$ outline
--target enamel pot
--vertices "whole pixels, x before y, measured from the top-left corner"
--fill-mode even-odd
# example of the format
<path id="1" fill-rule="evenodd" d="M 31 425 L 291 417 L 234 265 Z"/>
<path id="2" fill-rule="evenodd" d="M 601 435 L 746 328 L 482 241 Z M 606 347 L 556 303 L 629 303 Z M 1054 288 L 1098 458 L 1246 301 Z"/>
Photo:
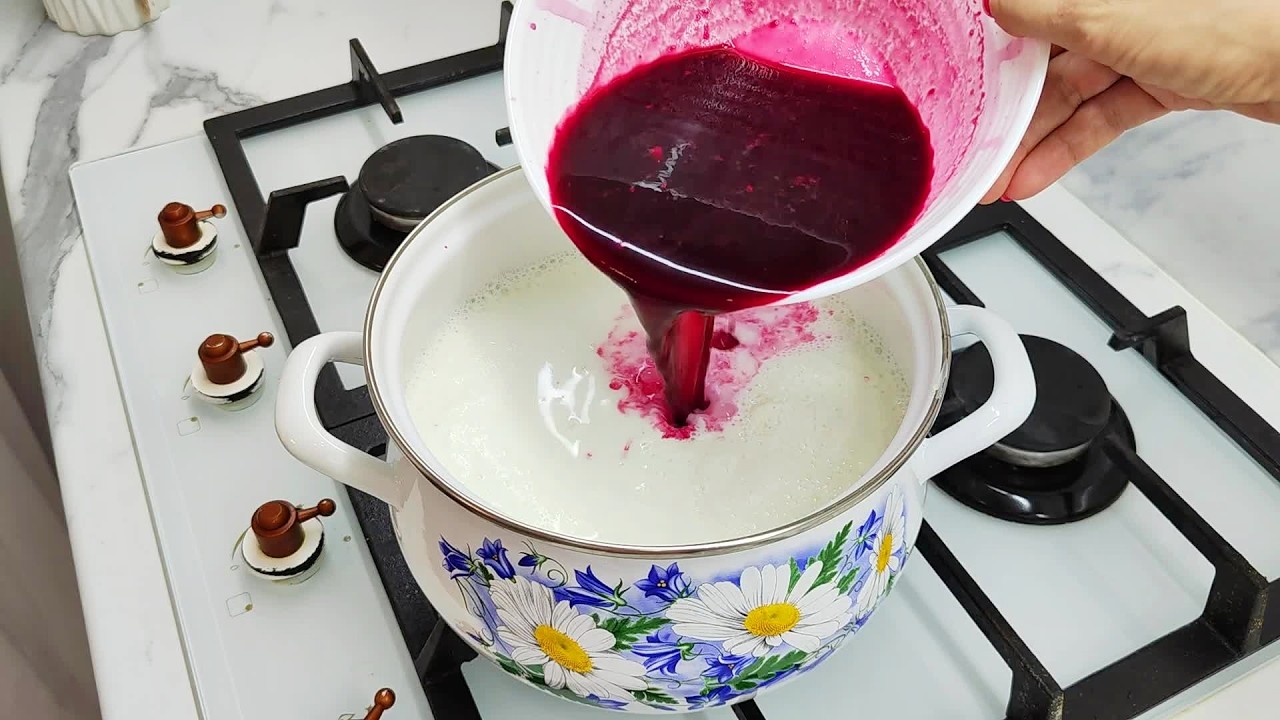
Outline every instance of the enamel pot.
<path id="1" fill-rule="evenodd" d="M 573 702 L 632 712 L 689 711 L 741 700 L 786 682 L 817 665 L 868 622 L 902 573 L 920 528 L 927 479 L 1006 436 L 1028 417 L 1036 394 L 1032 371 L 1019 337 L 1004 321 L 979 307 L 947 307 L 923 262 L 910 262 L 848 292 L 860 316 L 873 325 L 905 371 L 911 388 L 903 422 L 880 459 L 843 497 L 810 515 L 751 536 L 688 546 L 617 545 L 555 534 L 495 511 L 468 489 L 467 479 L 450 473 L 416 431 L 405 396 L 408 369 L 427 347 L 436 328 L 495 277 L 565 251 L 568 243 L 517 167 L 485 179 L 445 204 L 411 233 L 382 273 L 368 308 L 364 331 L 318 334 L 293 349 L 283 372 L 276 411 L 277 432 L 289 453 L 327 476 L 387 502 L 404 558 L 428 599 L 445 621 L 481 655 L 524 682 Z M 363 363 L 372 402 L 390 437 L 385 462 L 345 444 L 324 429 L 315 410 L 314 387 L 320 369 L 331 362 Z M 990 350 L 995 378 L 991 399 L 974 413 L 940 433 L 928 435 L 940 407 L 948 373 L 952 336 L 974 335 Z"/>

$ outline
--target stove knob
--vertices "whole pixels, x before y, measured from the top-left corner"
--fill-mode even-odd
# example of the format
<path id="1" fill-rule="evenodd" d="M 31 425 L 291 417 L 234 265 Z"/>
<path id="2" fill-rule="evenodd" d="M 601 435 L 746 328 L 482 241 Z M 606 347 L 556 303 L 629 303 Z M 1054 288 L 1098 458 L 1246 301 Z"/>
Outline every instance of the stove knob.
<path id="1" fill-rule="evenodd" d="M 170 202 L 162 209 L 157 218 L 160 228 L 152 239 L 151 252 L 161 262 L 182 274 L 193 274 L 204 270 L 214 262 L 217 245 L 217 228 L 208 218 L 223 218 L 227 211 L 225 206 L 216 203 L 209 210 L 195 211 L 191 206 L 177 202 Z"/>
<path id="2" fill-rule="evenodd" d="M 395 702 L 395 694 L 390 688 L 382 688 L 375 693 L 373 705 L 366 714 L 364 720 L 380 720 L 385 710 L 391 708 Z"/>
<path id="3" fill-rule="evenodd" d="M 229 410 L 240 410 L 253 404 L 258 399 L 265 372 L 264 362 L 255 349 L 269 347 L 274 344 L 274 336 L 264 331 L 256 337 L 244 342 L 238 342 L 234 337 L 224 334 L 209 335 L 198 348 L 197 353 L 199 360 L 194 367 L 190 379 L 197 394 L 202 400 Z"/>
<path id="4" fill-rule="evenodd" d="M 319 518 L 332 516 L 336 510 L 335 501 L 324 498 L 311 508 L 301 508 L 282 500 L 270 501 L 259 506 L 252 516 L 249 531 L 241 545 L 241 553 L 247 567 L 254 573 L 267 579 L 300 582 L 308 578 L 315 571 L 323 548 L 324 528 Z"/>

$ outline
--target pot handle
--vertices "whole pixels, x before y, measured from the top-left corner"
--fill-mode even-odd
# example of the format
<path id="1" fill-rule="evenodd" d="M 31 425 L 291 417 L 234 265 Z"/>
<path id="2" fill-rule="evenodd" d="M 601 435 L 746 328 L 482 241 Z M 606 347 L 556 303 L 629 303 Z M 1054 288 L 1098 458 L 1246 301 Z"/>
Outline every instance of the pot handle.
<path id="1" fill-rule="evenodd" d="M 974 412 L 945 430 L 925 440 L 913 456 L 913 466 L 922 483 L 955 464 L 991 446 L 1020 426 L 1029 416 L 1036 398 L 1036 384 L 1027 352 L 1016 331 L 1001 317 L 983 308 L 968 305 L 947 307 L 951 336 L 972 334 L 983 342 L 992 359 L 994 374 L 993 390 L 988 400 Z"/>
<path id="2" fill-rule="evenodd" d="M 395 507 L 402 506 L 407 494 L 397 481 L 392 465 L 369 455 L 333 436 L 322 425 L 315 404 L 315 385 L 321 368 L 333 361 L 364 365 L 363 335 L 357 332 L 328 332 L 311 337 L 293 349 L 286 361 L 277 392 L 275 419 L 277 435 L 286 449 L 301 462 L 337 481 L 371 495 Z"/>

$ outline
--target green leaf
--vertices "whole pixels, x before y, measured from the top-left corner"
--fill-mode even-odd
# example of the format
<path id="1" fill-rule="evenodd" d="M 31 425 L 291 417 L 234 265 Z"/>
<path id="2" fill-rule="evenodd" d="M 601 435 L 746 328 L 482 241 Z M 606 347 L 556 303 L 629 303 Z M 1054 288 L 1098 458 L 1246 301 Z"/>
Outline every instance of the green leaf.
<path id="1" fill-rule="evenodd" d="M 807 657 L 807 653 L 798 650 L 794 650 L 783 655 L 770 656 L 756 660 L 744 668 L 742 672 L 730 680 L 728 684 L 736 691 L 743 692 L 751 690 L 781 674 L 792 670 L 801 664 Z"/>
<path id="2" fill-rule="evenodd" d="M 852 522 L 845 525 L 836 535 L 820 552 L 817 557 L 810 560 L 811 563 L 815 560 L 822 562 L 822 568 L 818 577 L 814 583 L 814 587 L 830 582 L 835 578 L 843 561 L 844 547 L 852 528 Z"/>
<path id="3" fill-rule="evenodd" d="M 790 578 L 788 591 L 794 588 L 802 573 L 795 558 L 791 558 L 789 562 L 790 572 Z"/>
<path id="4" fill-rule="evenodd" d="M 853 586 L 856 577 L 859 571 L 859 567 L 854 567 L 852 570 L 840 577 L 837 583 L 838 590 L 842 594 L 847 594 Z"/>
<path id="5" fill-rule="evenodd" d="M 498 665 L 507 672 L 518 677 L 525 675 L 520 666 L 513 660 L 501 654 L 495 654 L 495 658 Z"/>
<path id="6" fill-rule="evenodd" d="M 673 705 L 678 704 L 676 700 L 670 696 L 658 690 L 648 689 L 644 690 L 633 690 L 629 692 L 639 701 L 649 703 L 668 705 Z"/>
<path id="7" fill-rule="evenodd" d="M 614 651 L 620 651 L 628 650 L 637 641 L 663 627 L 667 623 L 666 619 L 660 616 L 651 617 L 610 617 L 598 622 L 599 626 L 613 634 L 615 641 Z"/>

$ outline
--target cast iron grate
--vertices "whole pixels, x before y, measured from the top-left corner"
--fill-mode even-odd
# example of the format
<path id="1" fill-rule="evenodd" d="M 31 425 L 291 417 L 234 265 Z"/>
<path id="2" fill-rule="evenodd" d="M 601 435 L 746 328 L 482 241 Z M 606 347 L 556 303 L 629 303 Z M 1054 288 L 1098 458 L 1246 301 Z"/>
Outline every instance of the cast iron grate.
<path id="1" fill-rule="evenodd" d="M 404 121 L 396 98 L 501 71 L 512 3 L 502 2 L 498 42 L 492 46 L 382 74 L 377 71 L 358 39 L 348 41 L 353 78 L 347 83 L 206 120 L 205 133 L 213 149 L 245 233 L 249 240 L 292 347 L 319 333 L 319 326 L 288 252 L 298 245 L 306 207 L 312 202 L 349 191 L 348 179 L 337 176 L 271 192 L 265 200 L 243 146 L 243 140 L 379 103 L 394 125 Z M 371 427 L 363 421 L 374 413 L 366 388 L 345 389 L 334 366 L 323 368 L 316 385 L 317 410 L 326 427 L 335 428 L 354 423 L 358 429 Z M 495 142 L 500 145 L 511 143 L 507 128 L 495 128 Z M 380 430 L 362 437 L 371 444 L 377 443 Z"/>
<path id="2" fill-rule="evenodd" d="M 1113 443 L 1106 448 L 1131 482 L 1214 567 L 1215 573 L 1201 616 L 1064 688 L 1052 677 L 926 522 L 916 545 L 1013 673 L 1007 720 L 1128 720 L 1248 656 L 1280 635 L 1280 610 L 1268 606 L 1269 595 L 1280 581 L 1270 583 L 1133 451 Z M 1265 470 L 1280 482 L 1280 434 L 1197 360 L 1191 350 L 1185 311 L 1176 306 L 1149 318 L 1015 202 L 977 207 L 923 257 L 943 289 L 957 302 L 981 305 L 981 300 L 944 264 L 941 252 L 1005 231 L 1112 329 L 1109 345 L 1116 352 L 1134 348 Z"/>
<path id="3" fill-rule="evenodd" d="M 916 546 L 1013 673 L 1007 720 L 1123 720 L 1133 717 L 1245 657 L 1280 636 L 1280 605 L 1268 607 L 1267 599 L 1276 583 L 1270 583 L 1133 452 L 1112 446 L 1113 459 L 1129 471 L 1131 481 L 1216 569 L 1202 616 L 1063 689 L 926 522 Z M 348 190 L 348 180 L 339 176 L 273 192 L 265 201 L 241 144 L 244 139 L 377 103 L 394 123 L 402 120 L 396 97 L 501 70 L 510 3 L 504 2 L 499 40 L 494 46 L 379 75 L 357 39 L 350 42 L 353 77 L 348 83 L 208 120 L 204 126 L 272 298 L 293 347 L 320 331 L 288 252 L 297 244 L 307 204 Z M 1109 346 L 1118 351 L 1134 348 L 1268 472 L 1280 482 L 1280 434 L 1201 364 L 1191 352 L 1185 313 L 1178 307 L 1147 317 L 1015 203 L 1002 203 L 976 208 L 924 258 L 941 285 L 958 302 L 982 303 L 940 259 L 941 252 L 999 232 L 1007 232 L 1114 330 Z M 460 667 L 476 656 L 438 617 L 413 579 L 400 552 L 385 504 L 352 489 L 348 493 L 435 718 L 442 720 L 481 720 Z M 316 402 L 324 424 L 338 437 L 378 457 L 385 452 L 387 441 L 364 388 L 346 391 L 332 366 L 320 374 Z M 757 704 L 748 700 L 732 708 L 738 720 L 766 720 Z M 499 145 L 511 142 L 504 127 L 494 133 Z"/>

